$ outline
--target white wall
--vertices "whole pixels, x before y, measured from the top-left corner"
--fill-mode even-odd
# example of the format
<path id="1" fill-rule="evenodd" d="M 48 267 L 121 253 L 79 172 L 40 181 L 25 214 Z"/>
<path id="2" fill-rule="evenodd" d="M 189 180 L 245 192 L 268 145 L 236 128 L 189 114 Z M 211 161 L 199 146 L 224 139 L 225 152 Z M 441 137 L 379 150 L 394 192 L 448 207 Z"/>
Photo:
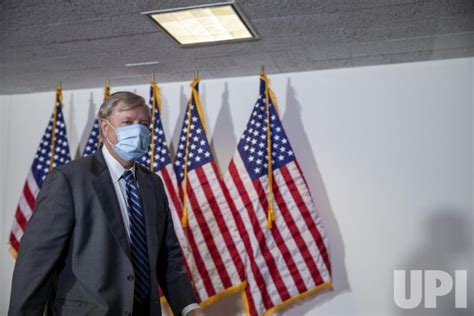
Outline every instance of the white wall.
<path id="1" fill-rule="evenodd" d="M 311 298 L 286 310 L 285 315 L 373 315 L 402 314 L 393 302 L 392 279 L 393 269 L 439 269 L 452 272 L 456 269 L 472 270 L 473 254 L 473 152 L 474 58 L 273 75 L 272 86 L 278 98 L 282 119 L 327 228 L 334 267 L 335 291 Z M 13 262 L 7 250 L 8 236 L 12 219 L 25 177 L 53 106 L 54 95 L 52 91 L 47 93 L 0 96 L 0 210 L 0 226 L 3 249 L 0 253 L 0 316 L 7 313 Z M 225 170 L 258 94 L 258 75 L 249 77 L 201 81 L 201 98 L 206 114 L 210 138 L 214 144 L 221 170 Z M 64 91 L 64 109 L 72 153 L 76 153 L 80 140 L 87 136 L 87 127 L 102 100 L 102 89 Z M 163 118 L 169 139 L 176 143 L 177 131 L 189 93 L 189 82 L 161 84 L 164 106 Z M 240 299 L 232 297 L 210 308 L 208 313 L 216 315 L 241 312 Z M 439 314 L 454 314 L 446 310 L 454 300 L 451 296 L 440 300 Z M 124 87 L 148 97 L 148 85 Z M 474 279 L 469 274 L 470 298 Z"/>

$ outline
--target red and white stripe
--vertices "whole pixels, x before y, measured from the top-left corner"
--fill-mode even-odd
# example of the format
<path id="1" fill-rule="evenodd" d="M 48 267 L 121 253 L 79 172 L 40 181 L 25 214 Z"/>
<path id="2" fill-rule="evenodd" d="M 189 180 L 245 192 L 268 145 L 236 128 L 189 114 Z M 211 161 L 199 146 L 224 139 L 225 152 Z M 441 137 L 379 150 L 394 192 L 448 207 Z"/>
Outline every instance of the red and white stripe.
<path id="1" fill-rule="evenodd" d="M 18 253 L 19 243 L 26 229 L 27 224 L 29 220 L 33 213 L 36 202 L 36 198 L 39 192 L 39 188 L 33 175 L 30 169 L 24 185 L 16 211 L 13 221 L 10 235 L 9 239 L 12 249 L 15 254 Z"/>
<path id="2" fill-rule="evenodd" d="M 240 219 L 245 230 L 241 235 L 247 235 L 248 239 L 244 244 L 247 256 L 246 273 L 248 285 L 246 289 L 246 295 L 250 315 L 258 315 L 290 299 L 331 281 L 329 256 L 326 236 L 303 176 L 296 162 L 292 162 L 280 168 L 273 171 L 273 202 L 276 218 L 272 228 L 268 229 L 264 227 L 267 217 L 267 176 L 252 180 L 247 172 L 238 151 L 230 163 L 225 182 L 235 206 L 234 217 Z"/>
<path id="3" fill-rule="evenodd" d="M 164 184 L 165 192 L 168 198 L 168 202 L 173 222 L 175 233 L 177 237 L 181 247 L 182 252 L 185 257 L 185 261 L 187 261 L 187 257 L 186 257 L 189 252 L 189 247 L 181 223 L 180 219 L 182 215 L 182 204 L 179 197 L 177 190 L 177 183 L 175 173 L 172 164 L 168 164 L 158 172 L 158 174 L 162 180 L 163 184 Z"/>
<path id="4" fill-rule="evenodd" d="M 169 207 L 173 222 L 174 230 L 180 246 L 183 257 L 184 264 L 190 278 L 192 279 L 192 275 L 190 273 L 189 262 L 189 246 L 181 223 L 182 205 L 177 192 L 177 183 L 175 173 L 172 164 L 167 164 L 166 166 L 159 170 L 157 174 L 159 175 L 163 182 L 166 195 L 167 195 Z M 169 312 L 171 311 L 162 291 L 158 285 L 158 290 L 162 305 L 162 310 L 168 315 L 173 315 Z"/>
<path id="5" fill-rule="evenodd" d="M 188 225 L 185 230 L 190 249 L 189 256 L 189 266 L 198 296 L 203 306 L 207 305 L 206 301 L 226 290 L 237 287 L 244 281 L 244 270 L 242 252 L 242 241 L 237 230 L 236 224 L 229 211 L 228 202 L 224 194 L 225 187 L 219 176 L 215 163 L 213 161 L 188 172 L 188 178 L 186 200 L 187 207 Z M 180 187 L 180 196 L 183 196 L 183 183 Z"/>

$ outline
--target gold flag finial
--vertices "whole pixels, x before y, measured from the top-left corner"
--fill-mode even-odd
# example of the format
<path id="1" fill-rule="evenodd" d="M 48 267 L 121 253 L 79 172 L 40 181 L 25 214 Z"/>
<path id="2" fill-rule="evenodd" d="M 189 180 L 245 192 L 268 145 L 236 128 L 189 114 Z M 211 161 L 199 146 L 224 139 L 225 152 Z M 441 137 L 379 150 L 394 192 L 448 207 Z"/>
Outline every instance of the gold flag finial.
<path id="1" fill-rule="evenodd" d="M 59 102 L 61 107 L 62 107 L 62 81 L 58 81 L 58 82 L 57 86 L 55 90 L 56 94 L 56 102 Z"/>
<path id="2" fill-rule="evenodd" d="M 104 87 L 103 102 L 104 102 L 109 98 L 110 94 L 110 79 L 107 79 Z"/>

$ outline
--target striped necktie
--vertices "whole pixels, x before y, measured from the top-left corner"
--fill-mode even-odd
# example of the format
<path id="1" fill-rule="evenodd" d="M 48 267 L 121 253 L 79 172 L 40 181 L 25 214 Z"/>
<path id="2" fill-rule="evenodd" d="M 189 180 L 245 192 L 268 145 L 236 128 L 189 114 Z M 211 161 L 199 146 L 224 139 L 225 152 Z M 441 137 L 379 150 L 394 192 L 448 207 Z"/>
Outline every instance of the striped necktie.
<path id="1" fill-rule="evenodd" d="M 150 273 L 148 256 L 146 238 L 144 219 L 143 210 L 137 187 L 134 181 L 133 173 L 129 170 L 128 170 L 123 173 L 122 177 L 126 182 L 126 189 L 128 205 L 127 205 L 130 223 L 130 242 L 132 261 L 135 273 L 135 289 L 134 296 L 139 303 L 144 303 L 149 293 L 150 283 Z"/>

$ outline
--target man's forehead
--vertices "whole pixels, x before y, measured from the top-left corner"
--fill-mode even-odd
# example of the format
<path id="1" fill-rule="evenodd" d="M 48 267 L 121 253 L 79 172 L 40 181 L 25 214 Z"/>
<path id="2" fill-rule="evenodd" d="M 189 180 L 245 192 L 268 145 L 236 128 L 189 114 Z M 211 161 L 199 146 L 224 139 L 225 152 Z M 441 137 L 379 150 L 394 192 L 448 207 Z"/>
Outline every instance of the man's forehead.
<path id="1" fill-rule="evenodd" d="M 117 106 L 111 114 L 111 116 L 114 116 L 120 119 L 125 119 L 125 118 L 129 119 L 133 119 L 148 120 L 149 118 L 148 112 L 146 108 L 144 107 L 138 107 L 131 109 L 124 109 Z"/>

